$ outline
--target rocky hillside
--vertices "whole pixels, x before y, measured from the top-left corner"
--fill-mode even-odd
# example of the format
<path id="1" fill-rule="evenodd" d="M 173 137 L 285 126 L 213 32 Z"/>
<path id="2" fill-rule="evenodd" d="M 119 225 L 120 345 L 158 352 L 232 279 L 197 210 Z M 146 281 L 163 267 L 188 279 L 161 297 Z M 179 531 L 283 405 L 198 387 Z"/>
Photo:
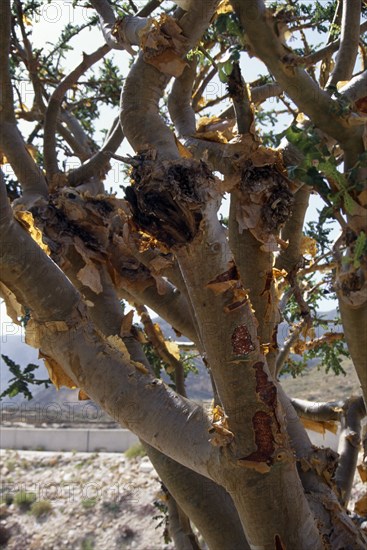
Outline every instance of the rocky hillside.
<path id="1" fill-rule="evenodd" d="M 159 525 L 165 517 L 153 503 L 163 496 L 158 478 L 149 460 L 145 457 L 128 458 L 124 455 L 101 453 L 54 453 L 23 451 L 1 451 L 1 469 L 2 491 L 0 509 L 0 547 L 9 550 L 129 550 L 173 550 L 175 546 L 163 540 L 164 525 Z M 351 510 L 363 493 L 363 487 L 357 473 Z M 363 525 L 367 527 L 367 520 Z"/>
<path id="2" fill-rule="evenodd" d="M 160 483 L 150 462 L 146 457 L 128 458 L 124 455 L 101 453 L 54 453 L 23 451 L 1 451 L 2 502 L 0 506 L 0 547 L 12 550 L 106 550 L 123 549 L 148 550 L 173 550 L 173 545 L 164 543 L 163 534 L 164 526 L 158 527 L 163 518 L 152 519 L 162 514 L 154 504 L 160 494 Z"/>

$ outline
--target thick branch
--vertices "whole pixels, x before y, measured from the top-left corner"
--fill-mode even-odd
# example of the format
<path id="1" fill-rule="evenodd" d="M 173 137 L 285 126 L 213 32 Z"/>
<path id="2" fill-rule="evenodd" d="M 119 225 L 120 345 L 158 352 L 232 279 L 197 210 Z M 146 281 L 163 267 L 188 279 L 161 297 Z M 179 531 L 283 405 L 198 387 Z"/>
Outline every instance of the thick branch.
<path id="1" fill-rule="evenodd" d="M 199 530 L 211 550 L 234 549 L 249 550 L 250 548 L 244 535 L 237 511 L 230 496 L 224 489 L 208 479 L 193 472 L 158 453 L 154 448 L 148 447 L 150 457 L 155 468 L 172 496 L 178 501 L 185 512 Z M 221 521 L 218 521 L 218 510 L 220 510 Z M 195 491 L 191 490 L 195 485 Z"/>
<path id="2" fill-rule="evenodd" d="M 365 71 L 351 79 L 344 87 L 340 89 L 340 93 L 347 99 L 352 102 L 355 102 L 362 98 L 366 97 L 367 93 L 367 69 Z"/>
<path id="3" fill-rule="evenodd" d="M 168 100 L 168 107 L 171 118 L 177 131 L 180 136 L 188 136 L 193 135 L 196 131 L 195 113 L 191 101 L 193 83 L 196 75 L 196 61 L 192 60 L 188 66 L 184 70 L 181 76 L 175 79 Z"/>
<path id="4" fill-rule="evenodd" d="M 301 242 L 303 235 L 303 229 L 305 217 L 309 203 L 309 200 L 312 189 L 309 185 L 304 185 L 299 188 L 294 197 L 294 202 L 291 216 L 287 221 L 281 233 L 281 236 L 284 241 L 288 241 L 288 246 L 279 253 L 276 262 L 276 267 L 279 269 L 285 269 L 288 273 L 300 267 L 300 262 L 302 258 L 301 247 Z"/>
<path id="5" fill-rule="evenodd" d="M 96 10 L 99 15 L 103 35 L 107 44 L 111 49 L 126 50 L 132 54 L 136 53 L 132 50 L 131 45 L 140 45 L 139 33 L 147 24 L 149 20 L 145 17 L 141 17 L 141 11 L 134 16 L 127 15 L 120 20 L 116 20 L 112 7 L 107 0 L 91 0 L 91 4 Z M 157 7 L 157 2 L 151 2 L 149 7 L 145 6 L 144 13 L 150 12 Z"/>
<path id="6" fill-rule="evenodd" d="M 233 192 L 231 195 L 231 204 L 229 220 L 229 242 L 240 274 L 241 280 L 245 288 L 248 289 L 251 302 L 258 324 L 258 334 L 261 344 L 266 344 L 270 346 L 275 344 L 273 334 L 277 323 L 280 319 L 277 313 L 277 299 L 275 295 L 274 282 L 272 272 L 274 258 L 272 252 L 265 252 L 261 250 L 262 243 L 257 240 L 249 230 L 245 230 L 241 233 L 237 222 L 238 198 Z"/>
<path id="7" fill-rule="evenodd" d="M 197 472 L 208 476 L 208 468 L 213 468 L 213 472 L 217 471 L 217 451 L 207 442 L 209 423 L 201 408 L 179 397 L 162 383 L 141 371 L 115 348 L 110 346 L 101 334 L 97 332 L 85 312 L 85 308 L 76 290 L 57 266 L 42 252 L 38 246 L 18 223 L 9 219 L 9 213 L 5 213 L 1 226 L 2 244 L 0 262 L 3 282 L 16 294 L 17 298 L 30 307 L 34 320 L 32 341 L 39 346 L 44 355 L 53 358 L 73 381 L 117 420 L 123 423 L 146 441 Z M 60 326 L 56 321 L 60 321 L 68 327 L 67 331 L 60 330 Z M 33 268 L 28 269 L 31 257 Z M 2 186 L 2 196 L 6 192 Z"/>
<path id="8" fill-rule="evenodd" d="M 145 62 L 141 53 L 131 69 L 123 90 L 121 101 L 121 121 L 124 133 L 134 149 L 139 152 L 143 150 L 152 149 L 157 151 L 159 157 L 169 159 L 176 159 L 180 158 L 173 133 L 166 126 L 159 114 L 159 101 L 170 78 Z M 190 7 L 190 11 L 186 12 L 180 20 L 180 26 L 187 41 L 182 48 L 182 54 L 196 44 L 207 27 L 217 4 L 218 0 L 209 0 L 204 4 L 198 3 Z M 143 81 L 145 86 L 140 86 Z"/>
<path id="9" fill-rule="evenodd" d="M 334 88 L 339 81 L 343 81 L 350 80 L 352 77 L 358 51 L 361 8 L 361 0 L 343 0 L 343 9 L 341 31 L 340 47 L 336 59 L 336 63 L 326 87 Z"/>
<path id="10" fill-rule="evenodd" d="M 340 290 L 338 295 L 340 312 L 346 341 L 361 385 L 362 392 L 364 397 L 365 403 L 367 403 L 367 347 L 362 344 L 365 340 L 367 323 L 367 303 L 355 308 L 347 303 Z"/>
<path id="11" fill-rule="evenodd" d="M 291 402 L 299 416 L 319 422 L 341 421 L 343 402 L 338 401 L 336 402 L 313 402 L 305 400 L 292 398 Z"/>
<path id="12" fill-rule="evenodd" d="M 9 68 L 10 37 L 11 25 L 11 15 L 10 0 L 4 0 L 0 5 L 0 120 L 0 149 L 5 154 L 15 173 L 22 187 L 25 194 L 47 196 L 48 191 L 46 181 L 41 171 L 35 163 L 27 150 L 23 139 L 18 129 L 14 112 L 12 83 Z"/>
<path id="13" fill-rule="evenodd" d="M 358 460 L 359 453 L 361 446 L 361 433 L 362 429 L 361 422 L 366 415 L 366 409 L 362 397 L 355 397 L 347 400 L 343 407 L 343 412 L 340 439 L 338 448 L 338 452 L 340 456 L 339 464 L 336 473 L 336 483 L 339 491 L 341 503 L 346 507 L 350 498 L 353 484 L 354 476 Z"/>

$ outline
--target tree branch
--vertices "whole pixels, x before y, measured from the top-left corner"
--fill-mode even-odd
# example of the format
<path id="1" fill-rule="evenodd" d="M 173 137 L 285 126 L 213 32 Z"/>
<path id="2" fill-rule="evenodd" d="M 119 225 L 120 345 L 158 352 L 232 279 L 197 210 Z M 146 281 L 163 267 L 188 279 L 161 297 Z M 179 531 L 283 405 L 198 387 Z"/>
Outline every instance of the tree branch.
<path id="1" fill-rule="evenodd" d="M 56 140 L 55 136 L 56 132 L 57 121 L 63 99 L 66 93 L 91 66 L 103 58 L 110 50 L 109 46 L 104 45 L 91 54 L 87 55 L 83 53 L 83 61 L 68 75 L 62 80 L 53 93 L 49 101 L 45 117 L 44 128 L 44 155 L 46 172 L 50 178 L 59 171 L 56 148 Z"/>
<path id="2" fill-rule="evenodd" d="M 208 441 L 209 420 L 200 407 L 178 396 L 161 382 L 144 373 L 116 348 L 110 345 L 89 319 L 79 295 L 69 280 L 18 223 L 9 219 L 10 212 L 5 212 L 1 222 L 1 243 L 0 264 L 3 282 L 31 309 L 33 321 L 28 325 L 28 341 L 40 348 L 43 354 L 58 363 L 69 378 L 107 411 L 119 422 L 123 423 L 140 437 L 172 458 L 208 477 L 208 467 L 215 476 L 220 473 L 218 452 Z M 6 191 L 2 185 L 1 198 L 6 201 Z M 29 269 L 30 257 L 34 262 Z M 42 279 L 42 286 L 36 283 Z"/>
<path id="3" fill-rule="evenodd" d="M 353 484 L 354 476 L 358 460 L 359 453 L 361 446 L 361 434 L 362 428 L 361 421 L 366 415 L 366 408 L 362 397 L 352 397 L 345 402 L 343 406 L 343 414 L 341 418 L 341 431 L 338 450 L 340 456 L 339 463 L 336 473 L 336 482 L 342 504 L 347 507 L 350 498 Z"/>
<path id="4" fill-rule="evenodd" d="M 136 310 L 140 317 L 144 327 L 147 336 L 150 342 L 161 359 L 171 367 L 175 374 L 175 380 L 176 392 L 185 397 L 187 397 L 184 380 L 183 371 L 183 366 L 180 360 L 175 357 L 169 350 L 164 339 L 163 339 L 154 325 L 150 317 L 147 309 L 143 306 L 138 306 Z"/>
<path id="5" fill-rule="evenodd" d="M 281 233 L 281 236 L 284 241 L 288 241 L 288 248 L 282 249 L 276 260 L 276 266 L 279 270 L 284 269 L 289 273 L 299 267 L 302 257 L 300 245 L 303 235 L 303 229 L 305 217 L 309 203 L 309 199 L 312 189 L 309 185 L 302 185 L 295 194 L 291 217 L 287 221 Z"/>
<path id="6" fill-rule="evenodd" d="M 358 51 L 361 8 L 361 0 L 343 0 L 343 9 L 341 31 L 340 47 L 336 59 L 335 65 L 327 84 L 327 88 L 335 88 L 339 81 L 343 81 L 350 80 L 352 77 Z"/>
<path id="7" fill-rule="evenodd" d="M 141 16 L 141 12 L 150 14 L 160 2 L 150 2 L 149 7 L 147 6 L 140 12 L 133 16 L 126 15 L 121 19 L 116 19 L 112 8 L 107 0 L 91 0 L 91 4 L 96 10 L 99 15 L 102 32 L 105 39 L 106 43 L 111 49 L 126 50 L 131 54 L 135 54 L 130 45 L 140 45 L 139 32 L 148 24 L 148 19 Z"/>
<path id="8" fill-rule="evenodd" d="M 262 0 L 230 0 L 248 37 L 254 52 L 268 67 L 277 82 L 303 113 L 308 115 L 315 125 L 336 139 L 342 144 L 355 137 L 359 132 L 349 127 L 346 120 L 341 116 L 336 115 L 337 105 L 330 97 L 328 93 L 324 92 L 305 70 L 296 65 L 288 51 L 281 42 L 275 31 L 274 21 L 269 15 Z"/>
<path id="9" fill-rule="evenodd" d="M 158 157 L 175 160 L 180 158 L 173 133 L 168 129 L 159 114 L 159 101 L 168 82 L 170 77 L 144 61 L 142 52 L 140 54 L 125 82 L 121 100 L 121 120 L 123 131 L 134 149 L 138 152 L 149 149 L 157 151 Z M 181 51 L 182 55 L 195 45 L 205 31 L 217 5 L 217 0 L 209 0 L 203 4 L 193 4 L 189 11 L 182 16 L 179 23 L 186 41 L 182 44 Z M 140 85 L 143 80 L 144 87 Z"/>
<path id="10" fill-rule="evenodd" d="M 285 342 L 283 346 L 279 352 L 276 362 L 275 368 L 276 376 L 278 377 L 291 352 L 292 347 L 297 341 L 302 331 L 306 324 L 306 320 L 303 320 L 295 327 L 293 331 Z"/>
<path id="11" fill-rule="evenodd" d="M 118 117 L 114 121 L 109 133 L 101 149 L 94 155 L 79 167 L 69 172 L 67 176 L 68 184 L 75 187 L 79 184 L 87 181 L 97 173 L 100 177 L 108 173 L 109 169 L 109 162 L 111 157 L 115 153 L 122 142 L 124 138 L 120 122 Z"/>
<path id="12" fill-rule="evenodd" d="M 184 70 L 181 76 L 175 79 L 170 93 L 168 99 L 168 107 L 171 118 L 179 136 L 189 136 L 195 134 L 196 130 L 195 112 L 193 108 L 191 99 L 193 83 L 196 75 L 196 61 L 192 60 Z"/>
<path id="13" fill-rule="evenodd" d="M 9 68 L 10 37 L 11 25 L 11 15 L 10 0 L 4 0 L 0 6 L 0 95 L 1 99 L 0 120 L 0 147 L 2 151 L 6 156 L 13 169 L 18 180 L 22 187 L 24 195 L 34 196 L 35 195 L 46 197 L 48 193 L 46 181 L 41 171 L 33 160 L 27 149 L 24 141 L 18 129 L 14 112 L 12 85 Z"/>
<path id="14" fill-rule="evenodd" d="M 228 88 L 229 94 L 232 100 L 237 122 L 238 134 L 248 134 L 254 119 L 254 114 L 252 110 L 250 96 L 245 82 L 242 76 L 240 66 L 238 62 L 233 64 L 232 71 L 228 78 Z"/>
<path id="15" fill-rule="evenodd" d="M 318 422 L 340 422 L 343 413 L 342 409 L 344 403 L 340 401 L 330 402 L 313 402 L 300 399 L 292 398 L 291 402 L 299 416 Z"/>
<path id="16" fill-rule="evenodd" d="M 330 43 L 326 46 L 309 55 L 306 56 L 303 60 L 306 67 L 313 65 L 324 59 L 326 57 L 330 56 L 337 51 L 340 45 L 340 38 Z M 367 31 L 367 21 L 363 22 L 359 29 L 359 36 Z"/>
<path id="17" fill-rule="evenodd" d="M 179 502 L 181 507 L 201 533 L 210 550 L 238 549 L 245 550 L 251 550 L 245 537 L 237 512 L 230 494 L 223 488 L 217 485 L 212 481 L 189 470 L 159 453 L 153 447 L 148 447 L 150 458 L 158 474 L 164 482 L 170 493 Z M 221 514 L 221 522 L 218 521 L 218 509 Z M 192 491 L 192 487 L 196 488 Z"/>
<path id="18" fill-rule="evenodd" d="M 365 71 L 351 79 L 344 87 L 339 90 L 339 93 L 344 97 L 350 101 L 355 102 L 362 98 L 366 97 L 367 93 L 367 69 Z"/>

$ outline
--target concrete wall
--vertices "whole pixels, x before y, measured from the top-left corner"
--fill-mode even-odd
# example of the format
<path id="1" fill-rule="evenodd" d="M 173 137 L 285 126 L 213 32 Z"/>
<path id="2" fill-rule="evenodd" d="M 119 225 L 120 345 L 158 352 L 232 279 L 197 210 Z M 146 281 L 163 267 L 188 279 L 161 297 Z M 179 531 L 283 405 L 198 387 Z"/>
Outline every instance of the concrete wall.
<path id="1" fill-rule="evenodd" d="M 133 433 L 126 429 L 113 429 L 109 430 L 95 429 L 53 429 L 21 428 L 1 427 L 0 432 L 0 448 L 7 449 L 20 449 L 54 451 L 74 451 L 91 452 L 96 451 L 123 452 L 139 440 Z"/>
<path id="2" fill-rule="evenodd" d="M 80 429 L 22 428 L 0 427 L 0 448 L 9 449 L 20 449 L 54 451 L 71 451 L 92 452 L 97 450 L 109 452 L 123 452 L 139 440 L 133 433 L 126 429 Z M 311 439 L 312 443 L 318 446 L 330 447 L 336 451 L 338 447 L 339 434 L 335 435 L 329 432 L 323 436 L 314 432 L 308 432 Z"/>

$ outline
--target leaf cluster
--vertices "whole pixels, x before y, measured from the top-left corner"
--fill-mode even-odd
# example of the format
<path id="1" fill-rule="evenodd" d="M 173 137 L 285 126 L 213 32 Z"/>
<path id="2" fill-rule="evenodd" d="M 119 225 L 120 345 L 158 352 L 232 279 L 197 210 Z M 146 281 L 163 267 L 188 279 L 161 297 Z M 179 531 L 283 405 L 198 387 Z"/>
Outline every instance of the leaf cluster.
<path id="1" fill-rule="evenodd" d="M 29 400 L 33 397 L 32 393 L 29 388 L 30 385 L 42 386 L 43 384 L 47 389 L 52 382 L 48 379 L 37 379 L 34 373 L 39 367 L 38 365 L 30 363 L 25 367 L 23 368 L 12 360 L 7 356 L 2 354 L 1 356 L 13 376 L 9 382 L 9 386 L 0 394 L 0 400 L 6 397 L 12 398 L 19 394 L 21 394 Z"/>

